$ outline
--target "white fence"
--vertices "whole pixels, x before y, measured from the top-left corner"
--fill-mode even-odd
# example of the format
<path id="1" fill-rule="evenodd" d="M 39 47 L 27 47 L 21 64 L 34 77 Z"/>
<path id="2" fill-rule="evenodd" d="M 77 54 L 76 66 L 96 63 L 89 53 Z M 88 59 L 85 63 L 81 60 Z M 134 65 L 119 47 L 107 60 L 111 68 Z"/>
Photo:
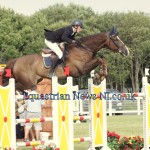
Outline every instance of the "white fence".
<path id="1" fill-rule="evenodd" d="M 110 116 L 114 115 L 118 115 L 133 114 L 139 115 L 143 114 L 143 101 L 142 96 L 141 98 L 137 98 L 134 100 L 106 100 L 106 113 Z M 75 101 L 74 114 L 75 115 L 87 115 L 89 114 L 88 101 L 89 100 L 81 100 L 79 101 Z"/>

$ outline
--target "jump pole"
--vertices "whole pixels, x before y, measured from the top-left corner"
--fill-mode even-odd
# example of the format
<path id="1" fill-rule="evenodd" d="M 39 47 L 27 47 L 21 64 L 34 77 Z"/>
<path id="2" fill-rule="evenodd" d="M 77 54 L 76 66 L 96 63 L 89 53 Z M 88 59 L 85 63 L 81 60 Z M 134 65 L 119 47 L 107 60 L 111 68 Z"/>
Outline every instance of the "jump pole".
<path id="1" fill-rule="evenodd" d="M 9 81 L 9 85 L 5 87 L 0 86 L 0 126 L 1 124 L 0 133 L 0 147 L 7 148 L 11 148 L 11 150 L 16 150 L 16 126 L 15 117 L 16 119 L 15 112 L 15 90 L 14 79 L 10 79 Z"/>
<path id="2" fill-rule="evenodd" d="M 73 86 L 73 81 L 72 77 L 67 77 L 67 82 L 65 85 L 61 85 L 58 83 L 58 79 L 57 77 L 53 77 L 52 80 L 52 93 L 54 94 L 58 94 L 63 96 L 65 97 L 61 99 L 53 100 L 52 106 L 53 104 L 53 118 L 55 115 L 55 118 L 53 122 L 54 137 L 54 141 L 56 141 L 56 143 L 57 147 L 61 150 L 72 150 L 74 149 L 74 145 L 73 136 L 74 135 L 73 128 L 73 91 L 78 91 L 78 86 Z M 68 94 L 69 99 L 66 99 L 65 96 L 67 96 Z"/>
<path id="3" fill-rule="evenodd" d="M 57 147 L 61 150 L 65 149 L 66 150 L 74 150 L 74 142 L 83 142 L 88 141 L 90 144 L 89 150 L 95 150 L 95 147 L 102 147 L 102 149 L 107 150 L 105 149 L 110 150 L 109 149 L 107 145 L 107 137 L 106 116 L 106 104 L 105 100 L 100 100 L 100 98 L 95 99 L 97 100 L 90 99 L 89 102 L 89 116 L 77 116 L 73 117 L 73 112 L 74 100 L 72 96 L 73 91 L 78 91 L 78 87 L 77 86 L 73 86 L 72 77 L 68 77 L 67 79 L 67 83 L 64 85 L 59 85 L 57 77 L 53 77 L 52 82 L 53 87 L 52 88 L 52 93 L 61 95 L 68 94 L 70 95 L 70 100 L 62 99 L 57 100 L 53 100 L 53 118 L 55 115 L 56 119 L 53 121 L 54 129 L 54 139 L 57 143 Z M 84 119 L 89 120 L 90 124 L 89 132 L 89 136 L 87 137 L 78 138 L 74 138 L 73 127 L 73 120 L 82 120 Z M 104 92 L 106 89 L 105 90 L 106 85 L 106 81 L 105 81 L 99 86 L 95 86 L 93 83 L 92 79 L 89 79 L 88 84 L 88 90 L 89 94 L 100 94 L 100 92 Z"/>
<path id="4" fill-rule="evenodd" d="M 101 97 L 99 96 L 95 99 L 97 100 L 89 99 L 89 114 L 91 114 L 91 119 L 92 117 L 89 130 L 90 129 L 89 133 L 92 138 L 92 140 L 90 146 L 90 150 L 93 150 L 93 147 L 95 150 L 95 147 L 101 147 L 102 150 L 110 150 L 110 149 L 107 145 L 107 126 L 106 109 L 106 100 L 105 100 Z M 104 79 L 100 85 L 94 85 L 93 83 L 93 79 L 91 78 L 89 79 L 88 80 L 88 93 L 91 94 L 100 95 L 100 93 L 104 93 L 106 90 L 106 79 Z"/>
<path id="5" fill-rule="evenodd" d="M 35 146 L 46 143 L 56 143 L 52 140 L 43 141 L 27 142 L 17 142 L 16 139 L 16 124 L 20 123 L 37 122 L 53 121 L 53 119 L 52 117 L 42 118 L 35 118 L 29 119 L 31 118 L 21 119 L 16 119 L 15 110 L 15 104 L 16 98 L 21 99 L 23 99 L 23 95 L 20 96 L 16 95 L 15 97 L 15 83 L 13 78 L 12 77 L 9 81 L 9 85 L 5 87 L 0 86 L 0 126 L 1 124 L 0 133 L 0 147 L 7 148 L 7 149 L 16 150 L 17 147 L 24 146 Z M 56 148 L 55 150 L 57 150 Z"/>
<path id="6" fill-rule="evenodd" d="M 45 142 L 52 142 L 57 144 L 61 148 L 55 148 L 58 150 L 62 149 L 61 150 L 65 149 L 63 145 L 67 145 L 63 142 L 68 143 L 68 145 L 69 149 L 74 146 L 69 140 L 74 138 L 73 137 L 73 111 L 68 112 L 66 109 L 71 108 L 70 106 L 72 106 L 71 101 L 65 100 L 58 100 L 58 99 L 53 101 L 53 118 L 37 118 L 29 119 L 31 118 L 23 119 L 14 119 L 16 118 L 15 113 L 15 104 L 16 98 L 21 99 L 22 99 L 22 96 L 15 96 L 15 84 L 14 79 L 10 79 L 9 81 L 9 85 L 6 87 L 0 87 L 0 108 L 1 106 L 0 113 L 0 123 L 2 128 L 0 130 L 0 146 L 3 147 L 7 148 L 11 148 L 11 150 L 16 150 L 17 146 L 35 146 L 41 144 Z M 54 133 L 54 140 L 46 141 L 26 142 L 17 143 L 16 140 L 16 125 L 17 123 L 26 122 L 43 122 L 45 121 L 53 121 Z M 54 79 L 53 84 L 54 85 L 53 89 L 56 89 L 55 88 L 59 90 L 59 94 L 70 94 L 71 97 L 72 95 L 72 91 L 74 91 L 78 89 L 77 85 L 76 87 L 72 86 L 72 78 L 67 78 L 67 84 L 65 85 L 60 85 L 57 88 L 56 85 L 58 85 L 55 81 L 58 79 Z M 58 126 L 58 123 L 59 119 L 64 121 L 61 125 L 59 124 Z M 61 119 L 60 116 L 61 112 L 63 117 Z M 61 107 L 61 103 L 62 105 L 64 107 Z M 70 123 L 72 123 L 71 127 Z M 73 143 L 74 143 L 73 139 L 72 142 Z M 60 134 L 60 135 L 57 134 L 61 133 Z M 72 110 L 74 109 L 69 109 Z"/>
<path id="7" fill-rule="evenodd" d="M 58 82 L 57 78 L 54 77 L 53 82 L 53 94 L 69 94 L 70 96 L 70 100 L 60 99 L 62 100 L 53 100 L 53 116 L 54 136 L 54 140 L 57 145 L 58 149 L 63 150 L 63 149 L 67 150 L 74 149 L 74 142 L 78 141 L 81 142 L 85 141 L 89 141 L 90 145 L 90 150 L 94 150 L 95 147 L 99 147 L 100 146 L 104 148 L 102 149 L 108 149 L 107 144 L 107 137 L 106 122 L 106 118 L 105 101 L 103 101 L 98 98 L 95 100 L 90 99 L 89 102 L 90 112 L 90 116 L 85 117 L 84 119 L 88 119 L 90 120 L 90 124 L 89 137 L 79 138 L 73 138 L 73 101 L 72 92 L 74 91 L 78 91 L 78 87 L 72 85 L 72 78 L 70 77 L 67 78 L 67 84 L 65 85 L 59 85 Z M 3 94 L 8 96 L 8 97 L 4 99 L 9 99 L 6 103 L 10 104 L 4 109 L 3 106 L 5 106 L 6 105 L 1 105 L 3 110 L 8 110 L 11 112 L 7 115 L 6 116 L 6 111 L 3 115 L 4 124 L 6 124 L 11 127 L 10 132 L 8 133 L 12 133 L 6 138 L 1 138 L 1 141 L 6 141 L 9 143 L 3 144 L 0 145 L 6 147 L 10 147 L 13 149 L 11 150 L 16 149 L 16 130 L 15 124 L 16 126 L 15 111 L 15 90 L 14 79 L 10 79 L 10 85 L 4 88 L 8 89 L 8 93 Z M 88 83 L 89 90 L 89 94 L 98 94 L 103 91 L 105 91 L 105 89 L 101 87 L 106 87 L 103 82 L 100 86 L 94 86 L 92 80 L 93 79 L 89 79 L 89 85 Z M 33 145 L 36 143 L 30 142 L 32 143 L 17 144 L 18 146 L 25 145 Z M 43 122 L 43 119 L 37 118 L 33 120 L 33 122 L 37 122 L 39 121 Z M 32 120 L 27 119 L 29 120 L 18 120 L 18 122 L 32 122 Z M 3 135 L 4 131 L 1 131 L 1 137 L 5 137 Z M 51 117 L 46 121 L 52 121 Z M 2 99 L 5 97 L 1 96 L 1 100 Z M 42 142 L 36 142 L 38 143 L 36 144 L 40 143 Z M 10 99 L 11 96 L 11 101 Z M 81 116 L 80 119 L 82 118 Z M 2 104 L 2 100 L 1 101 Z"/>
<path id="8" fill-rule="evenodd" d="M 147 77 L 143 77 L 142 80 L 142 89 L 143 93 L 145 93 L 143 108 L 143 134 L 144 142 L 144 146 L 143 150 L 149 150 L 150 146 L 150 85 L 147 80 Z"/>

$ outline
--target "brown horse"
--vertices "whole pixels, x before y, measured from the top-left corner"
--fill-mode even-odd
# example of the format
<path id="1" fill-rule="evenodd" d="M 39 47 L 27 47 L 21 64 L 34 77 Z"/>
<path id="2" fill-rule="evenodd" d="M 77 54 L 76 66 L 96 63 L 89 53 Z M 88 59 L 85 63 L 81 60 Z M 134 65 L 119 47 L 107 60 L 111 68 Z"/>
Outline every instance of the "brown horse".
<path id="1" fill-rule="evenodd" d="M 121 53 L 124 56 L 130 55 L 127 47 L 126 46 L 120 39 L 115 28 L 114 28 L 110 31 L 112 32 L 107 32 L 99 33 L 85 37 L 84 37 L 80 39 L 81 45 L 73 44 L 67 44 L 66 47 L 66 52 L 67 52 L 65 60 L 65 66 L 66 66 L 70 68 L 70 75 L 73 77 L 79 77 L 85 74 L 87 74 L 92 70 L 98 66 L 102 67 L 101 68 L 100 71 L 95 74 L 95 76 L 100 80 L 98 81 L 102 81 L 107 74 L 107 67 L 104 59 L 100 58 L 101 57 L 96 57 L 97 52 L 100 50 L 105 47 L 115 52 Z M 50 69 L 45 68 L 43 64 L 43 59 L 41 55 L 36 54 L 32 54 L 30 55 L 26 55 L 9 61 L 6 67 L 7 68 L 11 68 L 12 70 L 13 77 L 15 78 L 16 82 L 16 89 L 20 90 L 24 90 L 32 87 L 36 85 L 43 78 L 48 78 L 48 75 L 50 71 Z M 65 79 L 66 77 L 63 66 L 64 65 L 61 64 L 57 65 L 55 70 L 55 74 L 58 78 L 59 79 Z"/>

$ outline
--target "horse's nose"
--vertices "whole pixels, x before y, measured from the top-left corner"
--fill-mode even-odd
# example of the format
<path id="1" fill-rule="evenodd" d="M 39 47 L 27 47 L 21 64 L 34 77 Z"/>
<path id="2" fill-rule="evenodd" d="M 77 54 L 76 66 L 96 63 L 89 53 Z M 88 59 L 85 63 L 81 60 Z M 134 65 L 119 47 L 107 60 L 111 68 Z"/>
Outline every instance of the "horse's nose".
<path id="1" fill-rule="evenodd" d="M 125 56 L 129 56 L 129 50 L 125 45 L 125 49 L 123 51 L 123 55 Z"/>

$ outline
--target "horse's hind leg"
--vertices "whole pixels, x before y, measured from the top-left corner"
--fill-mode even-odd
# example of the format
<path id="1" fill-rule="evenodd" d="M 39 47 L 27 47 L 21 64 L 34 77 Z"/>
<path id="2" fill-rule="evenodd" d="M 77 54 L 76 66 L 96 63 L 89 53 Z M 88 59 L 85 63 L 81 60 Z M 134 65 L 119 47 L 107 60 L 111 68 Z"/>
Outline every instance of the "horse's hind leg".
<path id="1" fill-rule="evenodd" d="M 35 74 L 35 76 L 31 75 L 28 73 L 24 71 L 19 72 L 18 70 L 16 71 L 17 70 L 13 71 L 16 73 L 14 74 L 16 81 L 16 86 L 15 84 L 16 89 L 19 89 L 24 90 L 29 89 L 36 85 L 37 83 L 37 79 Z"/>
<path id="2" fill-rule="evenodd" d="M 18 90 L 23 92 L 25 89 L 25 87 L 20 83 L 15 83 L 15 90 Z"/>
<path id="3" fill-rule="evenodd" d="M 31 83 L 31 82 L 27 84 L 24 84 L 24 85 L 18 82 L 16 83 L 15 84 L 15 90 L 18 90 L 23 92 L 25 90 L 30 89 L 36 85 L 36 84 Z"/>

